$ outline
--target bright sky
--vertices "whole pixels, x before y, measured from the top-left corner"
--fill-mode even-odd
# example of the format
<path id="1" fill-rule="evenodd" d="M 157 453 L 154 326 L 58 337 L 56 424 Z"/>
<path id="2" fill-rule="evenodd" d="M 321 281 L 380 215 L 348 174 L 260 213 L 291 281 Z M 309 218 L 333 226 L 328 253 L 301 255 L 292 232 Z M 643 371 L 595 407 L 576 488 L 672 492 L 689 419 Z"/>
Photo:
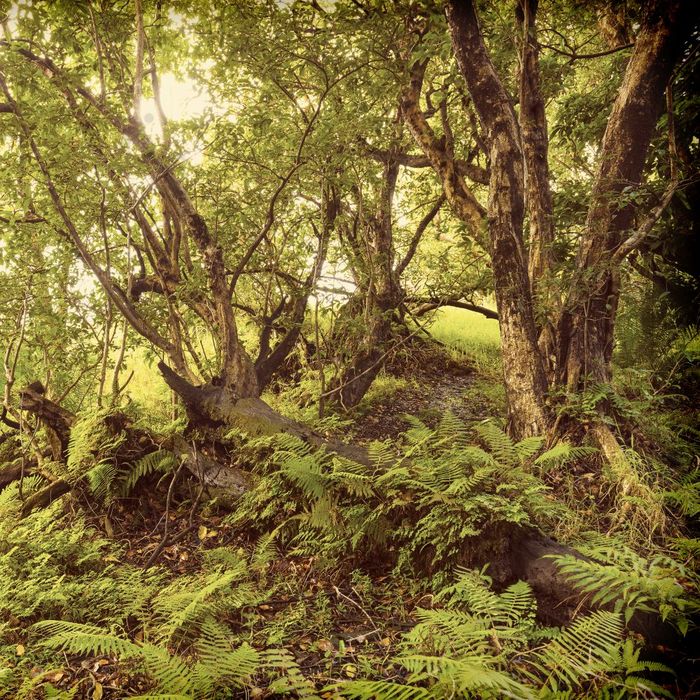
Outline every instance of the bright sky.
<path id="1" fill-rule="evenodd" d="M 200 117 L 208 110 L 212 109 L 213 105 L 210 97 L 204 89 L 193 81 L 180 79 L 170 73 L 165 73 L 160 77 L 161 97 L 161 102 L 164 113 L 169 120 L 177 121 Z M 149 136 L 158 139 L 162 138 L 162 132 L 159 125 L 155 101 L 151 98 L 144 98 L 141 103 L 140 116 Z M 183 155 L 194 165 L 199 165 L 203 159 L 203 152 L 199 143 L 191 142 L 188 146 L 189 153 Z"/>
<path id="2" fill-rule="evenodd" d="M 160 78 L 161 88 L 161 100 L 164 112 L 168 118 L 175 120 L 187 119 L 202 116 L 207 109 L 211 107 L 211 99 L 202 88 L 190 80 L 180 80 L 170 73 L 166 73 Z M 155 104 L 152 98 L 143 99 L 141 112 L 143 121 L 147 124 L 157 121 Z"/>

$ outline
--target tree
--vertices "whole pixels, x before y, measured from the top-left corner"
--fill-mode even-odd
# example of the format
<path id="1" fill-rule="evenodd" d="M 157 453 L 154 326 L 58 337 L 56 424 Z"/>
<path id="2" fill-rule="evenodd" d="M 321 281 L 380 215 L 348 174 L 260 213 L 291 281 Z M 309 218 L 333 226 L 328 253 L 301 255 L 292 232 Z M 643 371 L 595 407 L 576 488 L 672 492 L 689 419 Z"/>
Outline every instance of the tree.
<path id="1" fill-rule="evenodd" d="M 521 62 L 520 119 L 487 51 L 474 2 L 447 4 L 447 18 L 455 56 L 481 124 L 490 168 L 489 199 L 486 215 L 502 341 L 504 374 L 513 434 L 521 437 L 545 431 L 549 422 L 545 400 L 548 384 L 535 321 L 531 273 L 545 273 L 550 266 L 552 206 L 546 188 L 546 126 L 539 85 L 535 27 L 536 3 L 524 2 L 518 7 L 524 34 Z M 686 3 L 656 3 L 645 9 L 633 52 L 607 124 L 586 223 L 570 285 L 557 319 L 555 381 L 571 391 L 580 391 L 588 381 L 609 382 L 615 312 L 619 297 L 619 265 L 649 232 L 675 191 L 677 183 L 673 183 L 647 218 L 631 230 L 636 207 L 629 195 L 639 184 L 649 143 L 662 105 L 665 87 L 696 25 L 697 17 Z M 419 102 L 427 60 L 412 58 L 402 109 L 417 143 L 431 160 L 454 212 L 477 233 L 484 218 L 452 155 L 434 136 Z M 532 265 L 524 244 L 523 227 L 526 203 L 530 218 Z"/>

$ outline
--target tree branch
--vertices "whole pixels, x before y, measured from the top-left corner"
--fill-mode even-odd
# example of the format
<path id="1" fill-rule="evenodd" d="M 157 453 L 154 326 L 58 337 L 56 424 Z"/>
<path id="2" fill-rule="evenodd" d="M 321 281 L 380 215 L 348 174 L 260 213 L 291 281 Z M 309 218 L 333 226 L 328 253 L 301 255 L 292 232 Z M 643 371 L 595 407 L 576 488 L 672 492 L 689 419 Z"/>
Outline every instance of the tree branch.
<path id="1" fill-rule="evenodd" d="M 610 259 L 610 264 L 614 266 L 620 264 L 626 256 L 638 247 L 651 232 L 654 226 L 670 203 L 679 187 L 678 181 L 672 181 L 665 191 L 658 205 L 654 207 L 638 228 L 624 241 L 619 246 Z"/>
<path id="2" fill-rule="evenodd" d="M 442 193 L 433 206 L 423 218 L 420 222 L 413 236 L 406 253 L 403 258 L 398 264 L 395 269 L 396 278 L 400 277 L 415 255 L 418 245 L 425 231 L 437 214 L 446 200 L 446 196 Z"/>
<path id="3" fill-rule="evenodd" d="M 497 312 L 486 307 L 454 298 L 445 298 L 439 299 L 410 297 L 405 300 L 408 303 L 417 303 L 422 304 L 412 312 L 415 316 L 419 317 L 430 311 L 446 306 L 463 309 L 481 314 L 490 319 L 498 320 L 499 316 Z"/>

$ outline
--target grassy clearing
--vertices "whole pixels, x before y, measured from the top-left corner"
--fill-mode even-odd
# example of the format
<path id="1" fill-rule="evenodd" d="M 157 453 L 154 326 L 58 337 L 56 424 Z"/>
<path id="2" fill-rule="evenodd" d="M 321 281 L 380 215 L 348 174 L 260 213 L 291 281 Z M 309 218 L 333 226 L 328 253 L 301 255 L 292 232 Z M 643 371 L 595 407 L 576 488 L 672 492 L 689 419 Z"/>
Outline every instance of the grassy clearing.
<path id="1" fill-rule="evenodd" d="M 501 367 L 500 356 L 500 339 L 498 322 L 492 319 L 488 319 L 480 314 L 460 309 L 445 307 L 436 312 L 428 327 L 432 335 L 439 341 L 445 344 L 451 353 L 458 359 L 471 359 L 480 373 L 495 378 L 500 376 Z"/>

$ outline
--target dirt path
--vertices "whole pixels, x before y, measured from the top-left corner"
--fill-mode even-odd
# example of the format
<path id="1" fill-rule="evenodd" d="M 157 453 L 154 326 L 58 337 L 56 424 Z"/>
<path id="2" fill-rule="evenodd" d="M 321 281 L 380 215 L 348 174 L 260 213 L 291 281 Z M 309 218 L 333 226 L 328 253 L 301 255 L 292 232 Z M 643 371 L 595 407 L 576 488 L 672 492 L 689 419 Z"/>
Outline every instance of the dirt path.
<path id="1" fill-rule="evenodd" d="M 360 443 L 395 437 L 410 426 L 403 416 L 414 415 L 429 425 L 434 425 L 447 410 L 466 422 L 488 418 L 487 407 L 466 397 L 478 377 L 472 365 L 466 361 L 459 362 L 441 353 L 422 353 L 415 361 L 397 368 L 391 368 L 390 374 L 407 380 L 407 386 L 399 388 L 388 396 L 374 401 L 368 406 L 357 409 L 351 416 L 353 420 L 352 438 Z"/>

